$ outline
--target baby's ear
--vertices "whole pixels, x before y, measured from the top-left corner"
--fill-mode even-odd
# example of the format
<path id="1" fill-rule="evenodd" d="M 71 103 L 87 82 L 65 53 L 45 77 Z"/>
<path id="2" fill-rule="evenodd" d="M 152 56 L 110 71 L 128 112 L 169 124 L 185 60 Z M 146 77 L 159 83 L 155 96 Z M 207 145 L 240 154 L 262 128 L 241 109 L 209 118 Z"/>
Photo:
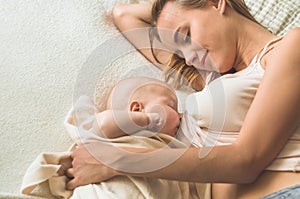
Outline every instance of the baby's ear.
<path id="1" fill-rule="evenodd" d="M 134 100 L 130 102 L 129 106 L 129 110 L 133 112 L 142 112 L 143 110 L 143 106 L 141 102 Z"/>

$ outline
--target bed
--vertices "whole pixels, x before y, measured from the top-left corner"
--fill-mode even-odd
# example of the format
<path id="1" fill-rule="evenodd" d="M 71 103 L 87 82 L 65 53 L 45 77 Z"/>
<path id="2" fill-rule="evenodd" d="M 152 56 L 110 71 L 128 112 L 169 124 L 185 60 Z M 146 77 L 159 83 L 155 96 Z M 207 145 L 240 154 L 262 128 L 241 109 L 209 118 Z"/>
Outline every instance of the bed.
<path id="1" fill-rule="evenodd" d="M 76 97 L 83 91 L 93 93 L 97 107 L 101 110 L 104 106 L 103 102 L 113 84 L 122 78 L 134 75 L 143 75 L 161 78 L 160 71 L 151 65 L 148 61 L 132 48 L 120 34 L 113 24 L 110 14 L 113 7 L 116 3 L 131 3 L 146 2 L 139 0 L 61 0 L 48 1 L 38 0 L 24 1 L 16 0 L 14 1 L 1 1 L 0 6 L 0 66 L 1 108 L 0 121 L 1 127 L 0 190 L 0 198 L 26 198 L 30 196 L 20 195 L 22 179 L 28 167 L 41 152 L 48 151 L 58 152 L 67 150 L 73 142 L 68 135 L 63 122 Z M 258 20 L 277 35 L 283 35 L 292 28 L 300 26 L 300 0 L 290 0 L 286 1 L 280 0 L 245 0 L 251 11 Z M 114 54 L 116 48 L 112 48 L 111 42 L 121 43 L 125 53 L 121 56 L 117 55 L 108 60 L 92 60 L 99 55 Z M 86 77 L 91 62 L 99 61 L 101 70 L 97 70 L 96 76 L 91 76 L 90 81 L 82 83 L 82 78 Z M 90 84 L 96 83 L 98 85 L 91 90 L 86 90 Z M 185 93 L 179 93 L 183 97 Z"/>

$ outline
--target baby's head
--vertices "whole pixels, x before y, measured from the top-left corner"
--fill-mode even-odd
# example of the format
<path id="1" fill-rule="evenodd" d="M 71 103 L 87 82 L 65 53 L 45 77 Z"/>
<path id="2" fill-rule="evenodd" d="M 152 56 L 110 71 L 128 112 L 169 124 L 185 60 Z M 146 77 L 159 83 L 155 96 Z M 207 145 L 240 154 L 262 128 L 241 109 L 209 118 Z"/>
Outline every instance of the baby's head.
<path id="1" fill-rule="evenodd" d="M 178 127 L 180 123 L 180 116 L 178 112 L 178 102 L 176 94 L 174 90 L 168 85 L 164 82 L 156 79 L 145 77 L 135 77 L 122 80 L 116 84 L 111 93 L 107 102 L 107 109 L 113 109 L 135 111 L 147 113 L 158 113 L 166 119 L 166 123 L 161 132 L 172 136 L 175 136 L 178 130 Z"/>

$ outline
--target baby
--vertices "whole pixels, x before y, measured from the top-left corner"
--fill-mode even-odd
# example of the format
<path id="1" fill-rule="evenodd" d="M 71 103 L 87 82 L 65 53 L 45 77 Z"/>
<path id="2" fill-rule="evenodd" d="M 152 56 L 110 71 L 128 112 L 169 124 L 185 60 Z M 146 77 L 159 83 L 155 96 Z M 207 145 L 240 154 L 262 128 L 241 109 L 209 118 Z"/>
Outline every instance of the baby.
<path id="1" fill-rule="evenodd" d="M 123 79 L 114 87 L 107 102 L 107 110 L 103 111 L 95 116 L 99 125 L 98 135 L 112 138 L 133 134 L 141 130 L 149 130 L 153 132 L 162 133 L 169 135 L 176 138 L 190 147 L 193 146 L 197 147 L 202 146 L 206 136 L 204 131 L 200 140 L 194 140 L 196 136 L 191 134 L 201 131 L 200 130 L 199 122 L 193 122 L 194 118 L 186 113 L 181 116 L 178 112 L 178 100 L 174 90 L 164 82 L 155 79 L 143 77 Z M 233 198 L 235 195 L 236 184 L 214 184 L 214 187 L 218 186 L 219 193 L 213 192 L 213 198 Z M 213 139 L 210 144 L 217 144 L 217 142 Z"/>
<path id="2" fill-rule="evenodd" d="M 156 79 L 144 77 L 136 77 L 122 80 L 113 88 L 107 101 L 106 110 L 95 114 L 97 128 L 94 128 L 93 133 L 99 136 L 109 138 L 115 138 L 134 134 L 142 130 L 148 130 L 157 133 L 162 133 L 176 138 L 187 146 L 193 146 L 200 147 L 203 143 L 198 140 L 193 139 L 200 136 L 194 136 L 191 134 L 202 132 L 198 122 L 192 120 L 196 120 L 190 115 L 186 113 L 181 116 L 178 112 L 178 100 L 174 90 L 164 82 Z M 214 198 L 232 198 L 235 193 L 235 184 L 214 184 L 214 186 L 224 186 L 226 191 L 221 193 L 214 193 Z M 200 139 L 205 141 L 205 135 Z M 204 135 L 209 132 L 203 131 Z M 231 189 L 226 188 L 226 187 L 231 187 Z"/>
<path id="3" fill-rule="evenodd" d="M 177 97 L 173 89 L 166 84 L 166 83 L 156 79 L 144 77 L 136 77 L 122 80 L 113 88 L 107 101 L 107 110 L 96 114 L 96 119 L 98 123 L 99 129 L 96 134 L 103 137 L 112 138 L 133 134 L 141 130 L 148 130 L 154 132 L 167 134 L 173 137 L 177 135 L 180 123 L 180 115 L 178 112 L 178 102 Z"/>

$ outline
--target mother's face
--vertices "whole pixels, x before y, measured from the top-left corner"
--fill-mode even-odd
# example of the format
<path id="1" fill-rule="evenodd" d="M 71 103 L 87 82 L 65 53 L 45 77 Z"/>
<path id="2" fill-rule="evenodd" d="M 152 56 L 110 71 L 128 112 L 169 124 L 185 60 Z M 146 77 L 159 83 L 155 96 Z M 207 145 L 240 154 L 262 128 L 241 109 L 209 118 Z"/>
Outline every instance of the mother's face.
<path id="1" fill-rule="evenodd" d="M 158 19 L 157 24 L 159 36 L 165 46 L 185 59 L 187 65 L 192 65 L 199 69 L 211 71 L 216 71 L 222 73 L 227 71 L 232 68 L 235 59 L 236 47 L 234 41 L 234 36 L 230 31 L 228 20 L 224 15 L 226 3 L 222 4 L 225 1 L 220 0 L 218 5 L 213 5 L 212 3 L 208 3 L 204 8 L 186 9 L 180 7 L 174 2 L 168 2 L 164 7 Z"/>

